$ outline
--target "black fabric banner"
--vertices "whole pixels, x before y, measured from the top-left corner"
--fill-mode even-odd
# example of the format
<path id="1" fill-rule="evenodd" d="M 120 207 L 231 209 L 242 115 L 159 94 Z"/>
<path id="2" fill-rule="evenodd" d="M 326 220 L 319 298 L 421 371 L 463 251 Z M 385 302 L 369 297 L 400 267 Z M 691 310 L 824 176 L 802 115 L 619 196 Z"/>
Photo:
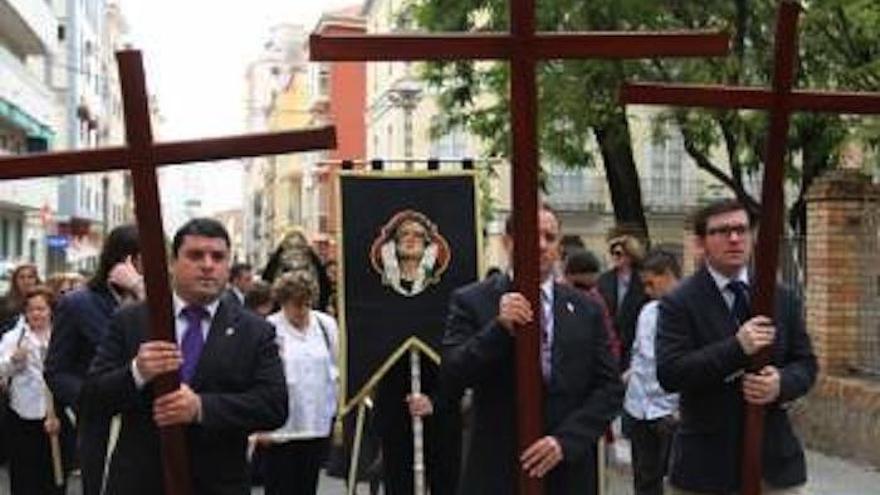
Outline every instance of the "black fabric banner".
<path id="1" fill-rule="evenodd" d="M 344 332 L 343 361 L 343 405 L 346 410 L 374 385 L 406 348 L 416 345 L 436 357 L 439 353 L 449 296 L 453 290 L 477 279 L 479 226 L 476 210 L 475 176 L 471 173 L 443 173 L 395 174 L 375 172 L 341 174 L 340 181 L 342 300 L 341 324 Z"/>

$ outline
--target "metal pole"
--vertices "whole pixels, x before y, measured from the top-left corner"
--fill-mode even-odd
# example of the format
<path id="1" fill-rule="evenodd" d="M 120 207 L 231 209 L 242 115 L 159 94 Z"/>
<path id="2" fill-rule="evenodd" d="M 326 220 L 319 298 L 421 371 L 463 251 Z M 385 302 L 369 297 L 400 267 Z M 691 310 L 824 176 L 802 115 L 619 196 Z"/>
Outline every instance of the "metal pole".
<path id="1" fill-rule="evenodd" d="M 352 495 L 356 492 L 357 476 L 357 472 L 358 468 L 364 423 L 366 405 L 362 400 L 358 406 L 355 435 L 353 443 L 352 454 L 350 461 L 349 468 L 347 490 L 347 495 Z"/>
<path id="2" fill-rule="evenodd" d="M 414 462 L 413 466 L 414 480 L 414 495 L 425 495 L 425 474 L 423 420 L 420 416 L 412 416 L 413 444 Z M 419 351 L 413 347 L 410 351 L 411 379 L 411 394 L 414 396 L 421 393 L 420 356 Z"/>

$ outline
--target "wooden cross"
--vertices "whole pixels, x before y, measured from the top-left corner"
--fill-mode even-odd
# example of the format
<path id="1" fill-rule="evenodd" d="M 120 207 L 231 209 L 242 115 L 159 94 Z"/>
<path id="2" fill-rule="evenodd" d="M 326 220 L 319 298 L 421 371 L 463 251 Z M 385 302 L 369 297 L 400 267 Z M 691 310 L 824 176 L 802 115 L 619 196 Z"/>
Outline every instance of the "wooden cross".
<path id="1" fill-rule="evenodd" d="M 631 59 L 657 57 L 723 56 L 728 53 L 728 39 L 726 35 L 701 32 L 641 33 L 607 32 L 579 33 L 540 33 L 536 31 L 535 0 L 511 0 L 511 33 L 471 34 L 464 33 L 424 35 L 312 35 L 310 45 L 311 59 L 326 61 L 415 61 L 438 60 L 504 60 L 511 64 L 511 101 L 513 144 L 513 203 L 515 234 L 514 266 L 516 290 L 524 294 L 534 307 L 539 307 L 539 252 L 537 227 L 539 147 L 536 122 L 537 106 L 536 65 L 541 61 L 553 59 Z M 538 323 L 534 322 L 517 332 L 516 346 L 518 443 L 522 451 L 543 435 L 542 404 L 542 380 L 540 368 L 540 337 Z M 540 481 L 529 477 L 520 469 L 519 478 L 519 494 L 526 495 L 541 493 L 543 489 Z"/>
<path id="2" fill-rule="evenodd" d="M 0 158 L 0 179 L 7 179 L 127 169 L 131 171 L 144 274 L 150 321 L 150 339 L 176 342 L 172 311 L 172 299 L 169 283 L 165 243 L 156 175 L 157 166 L 163 165 L 335 148 L 335 129 L 330 127 L 311 130 L 261 134 L 174 143 L 154 143 L 141 53 L 137 51 L 117 52 L 126 126 L 127 146 L 79 151 Z M 184 426 L 162 428 L 160 432 L 165 492 L 169 495 L 189 495 L 193 494 Z M 180 382 L 177 372 L 158 377 L 153 386 L 156 397 L 178 389 Z"/>
<path id="3" fill-rule="evenodd" d="M 762 191 L 762 206 L 759 235 L 755 252 L 756 276 L 752 309 L 755 315 L 773 315 L 780 240 L 783 229 L 784 205 L 784 162 L 791 114 L 796 111 L 829 112 L 851 114 L 880 114 L 880 93 L 853 93 L 792 90 L 797 65 L 797 23 L 802 9 L 796 0 L 782 0 L 777 21 L 775 47 L 775 67 L 772 88 L 646 84 L 628 84 L 621 91 L 621 101 L 630 104 L 668 105 L 731 109 L 757 109 L 770 111 L 771 118 Z M 742 464 L 742 494 L 747 495 L 760 495 L 762 482 L 761 453 L 764 422 L 764 407 L 747 404 Z M 750 370 L 757 370 L 770 363 L 771 349 L 767 348 L 753 358 Z"/>

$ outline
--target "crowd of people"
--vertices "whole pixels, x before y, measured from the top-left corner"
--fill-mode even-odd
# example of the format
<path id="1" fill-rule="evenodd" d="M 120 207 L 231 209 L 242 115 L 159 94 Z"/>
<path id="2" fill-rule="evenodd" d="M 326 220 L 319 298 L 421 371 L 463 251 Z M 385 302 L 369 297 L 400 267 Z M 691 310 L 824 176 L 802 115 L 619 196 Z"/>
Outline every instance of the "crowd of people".
<path id="1" fill-rule="evenodd" d="M 812 387 L 817 368 L 797 299 L 780 286 L 774 315 L 751 315 L 753 225 L 746 209 L 733 199 L 712 203 L 694 214 L 694 232 L 701 259 L 697 273 L 682 279 L 679 256 L 662 248 L 647 249 L 636 235 L 613 235 L 607 243 L 612 267 L 603 273 L 599 256 L 582 247 L 561 250 L 562 225 L 552 208 L 539 208 L 541 296 L 538 308 L 514 290 L 512 269 L 498 269 L 481 281 L 456 290 L 450 298 L 439 368 L 426 365 L 424 394 L 406 393 L 407 368 L 392 369 L 376 391 L 378 448 L 374 449 L 387 495 L 412 494 L 410 417 L 425 418 L 428 485 L 432 494 L 515 494 L 518 471 L 544 480 L 548 495 L 597 492 L 599 438 L 613 439 L 610 426 L 618 417 L 630 442 L 635 495 L 737 493 L 744 404 L 762 405 L 767 409 L 763 455 L 764 493 L 782 495 L 806 494 L 804 453 L 788 422 L 786 407 Z M 71 471 L 79 472 L 84 495 L 164 493 L 158 428 L 184 426 L 190 450 L 188 468 L 196 494 L 245 494 L 256 479 L 268 495 L 315 492 L 337 425 L 340 365 L 339 326 L 336 320 L 336 264 L 308 246 L 302 233 L 289 238 L 260 277 L 251 265 L 231 262 L 228 232 L 214 219 L 197 218 L 180 227 L 172 241 L 170 266 L 176 343 L 151 340 L 138 233 L 133 224 L 115 228 L 106 239 L 95 274 L 88 279 L 63 273 L 41 282 L 36 266 L 22 265 L 13 270 L 9 292 L 0 303 L 0 375 L 4 393 L 2 439 L 13 495 L 64 494 Z M 544 435 L 521 451 L 516 436 L 515 337 L 535 320 L 541 333 Z M 152 384 L 171 371 L 180 374 L 180 389 L 156 397 Z M 771 346 L 771 364 L 752 372 L 749 357 Z M 503 247 L 512 254 L 514 235 L 512 218 L 507 221 Z"/>

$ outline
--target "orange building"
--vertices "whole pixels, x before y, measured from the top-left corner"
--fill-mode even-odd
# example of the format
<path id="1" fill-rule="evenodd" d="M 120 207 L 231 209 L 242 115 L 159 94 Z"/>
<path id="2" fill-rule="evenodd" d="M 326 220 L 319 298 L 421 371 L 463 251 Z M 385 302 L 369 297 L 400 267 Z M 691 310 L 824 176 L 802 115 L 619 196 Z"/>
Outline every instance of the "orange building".
<path id="1" fill-rule="evenodd" d="M 363 161 L 366 153 L 366 134 L 365 123 L 366 101 L 366 64 L 361 62 L 328 62 L 313 64 L 312 101 L 310 108 L 314 125 L 336 125 L 338 148 L 325 153 L 321 164 L 316 170 L 318 229 L 320 238 L 333 239 L 338 234 L 337 217 L 337 196 L 336 185 L 338 173 L 344 160 Z M 358 5 L 322 15 L 314 31 L 318 34 L 366 34 L 366 20 L 360 15 L 362 6 Z"/>

